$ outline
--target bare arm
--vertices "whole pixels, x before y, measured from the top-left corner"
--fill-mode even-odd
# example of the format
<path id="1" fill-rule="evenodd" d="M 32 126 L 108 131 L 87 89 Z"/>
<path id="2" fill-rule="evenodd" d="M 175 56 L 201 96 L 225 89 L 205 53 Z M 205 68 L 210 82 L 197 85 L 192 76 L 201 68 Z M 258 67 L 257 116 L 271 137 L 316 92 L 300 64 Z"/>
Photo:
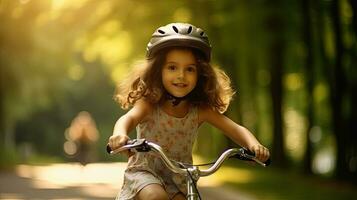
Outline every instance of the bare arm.
<path id="1" fill-rule="evenodd" d="M 239 125 L 233 121 L 231 119 L 216 111 L 215 111 L 208 107 L 201 107 L 199 113 L 199 122 L 207 122 L 211 124 L 217 128 L 223 131 L 224 134 L 230 138 L 236 143 L 241 146 L 247 148 L 251 151 L 255 153 L 257 158 L 262 161 L 265 161 L 270 157 L 269 150 L 262 145 L 260 143 L 256 138 L 249 130 L 244 127 Z"/>
<path id="2" fill-rule="evenodd" d="M 109 146 L 113 149 L 119 148 L 120 147 L 126 144 L 127 140 L 129 139 L 128 135 L 136 126 L 139 123 L 145 118 L 152 109 L 152 105 L 147 102 L 143 100 L 138 100 L 135 104 L 128 112 L 120 117 L 115 124 L 113 132 L 113 134 L 109 139 Z"/>

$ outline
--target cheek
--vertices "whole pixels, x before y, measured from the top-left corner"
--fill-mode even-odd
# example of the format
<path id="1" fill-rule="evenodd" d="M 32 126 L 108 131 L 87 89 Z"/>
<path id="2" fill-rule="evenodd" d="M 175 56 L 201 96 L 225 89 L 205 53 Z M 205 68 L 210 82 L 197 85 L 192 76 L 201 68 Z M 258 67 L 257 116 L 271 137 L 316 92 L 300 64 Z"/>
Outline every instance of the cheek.
<path id="1" fill-rule="evenodd" d="M 198 79 L 197 73 L 191 76 L 193 77 L 191 78 L 192 82 L 196 84 Z"/>
<path id="2" fill-rule="evenodd" d="M 168 74 L 162 73 L 162 75 L 161 80 L 162 78 L 161 82 L 162 80 L 162 85 L 166 88 L 170 81 L 169 80 L 169 76 L 166 75 Z"/>
<path id="3" fill-rule="evenodd" d="M 190 80 L 192 88 L 195 88 L 197 84 L 198 79 L 197 76 L 198 75 L 192 75 L 194 76 L 190 77 Z"/>

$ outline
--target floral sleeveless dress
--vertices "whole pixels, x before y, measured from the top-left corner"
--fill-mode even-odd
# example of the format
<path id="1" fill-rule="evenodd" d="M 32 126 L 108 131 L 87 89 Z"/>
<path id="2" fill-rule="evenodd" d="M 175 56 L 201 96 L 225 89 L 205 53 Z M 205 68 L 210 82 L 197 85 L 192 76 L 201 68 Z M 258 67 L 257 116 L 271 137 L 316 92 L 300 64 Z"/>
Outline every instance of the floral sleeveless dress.
<path id="1" fill-rule="evenodd" d="M 146 121 L 137 126 L 137 138 L 144 138 L 149 141 L 160 145 L 171 160 L 173 160 L 185 163 L 192 163 L 192 148 L 198 132 L 198 108 L 192 106 L 184 118 L 177 118 L 167 114 L 161 108 L 157 106 L 153 111 Z M 186 195 L 186 178 L 182 175 L 176 174 L 167 169 L 165 165 L 158 156 L 151 152 L 138 152 L 129 158 L 128 165 L 124 175 L 124 181 L 122 189 L 117 199 L 123 200 L 134 199 L 136 194 L 147 185 L 152 184 L 158 184 L 162 185 L 168 194 L 170 199 L 180 192 Z"/>

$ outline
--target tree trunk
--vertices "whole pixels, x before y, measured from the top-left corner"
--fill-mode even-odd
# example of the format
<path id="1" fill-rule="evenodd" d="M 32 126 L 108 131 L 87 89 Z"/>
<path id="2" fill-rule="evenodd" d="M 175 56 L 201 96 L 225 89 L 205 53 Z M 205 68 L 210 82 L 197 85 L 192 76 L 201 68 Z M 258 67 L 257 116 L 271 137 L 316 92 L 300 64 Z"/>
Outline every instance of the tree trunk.
<path id="1" fill-rule="evenodd" d="M 282 79 L 283 75 L 284 41 L 284 29 L 283 14 L 281 13 L 283 9 L 282 2 L 278 0 L 268 3 L 275 6 L 274 7 L 270 7 L 271 11 L 267 19 L 270 34 L 272 37 L 269 50 L 269 63 L 271 66 L 270 72 L 271 74 L 271 81 L 270 90 L 272 99 L 273 125 L 273 135 L 272 152 L 272 156 L 273 164 L 277 167 L 283 168 L 287 166 L 287 162 L 285 152 L 284 144 L 283 121 L 282 105 L 283 93 Z"/>
<path id="2" fill-rule="evenodd" d="M 337 146 L 336 172 L 336 176 L 341 179 L 345 179 L 348 178 L 348 173 L 349 169 L 348 166 L 347 151 L 350 144 L 347 137 L 346 119 L 343 113 L 342 106 L 346 86 L 345 77 L 343 69 L 342 58 L 344 51 L 342 40 L 340 17 L 340 8 L 339 1 L 333 0 L 331 7 L 331 13 L 332 19 L 335 38 L 334 37 L 335 49 L 335 60 L 334 65 L 332 71 L 332 80 L 328 82 L 332 84 L 330 88 L 331 90 L 331 95 L 332 111 L 332 115 L 333 131 L 335 135 Z"/>
<path id="3" fill-rule="evenodd" d="M 350 66 L 350 70 L 348 74 L 350 74 L 350 80 L 349 89 L 348 93 L 350 97 L 350 106 L 351 106 L 348 118 L 349 140 L 352 143 L 350 152 L 351 154 L 350 159 L 357 159 L 357 127 L 355 124 L 357 117 L 357 92 L 356 94 L 357 88 L 357 59 L 356 61 L 357 53 L 357 40 L 356 42 L 357 36 L 357 0 L 350 0 L 349 2 L 351 6 L 353 14 L 352 22 L 350 26 L 351 35 L 354 35 L 355 40 L 350 49 L 348 49 L 349 56 L 351 61 Z M 349 176 L 351 180 L 355 183 L 357 183 L 357 162 L 351 162 L 350 166 L 349 166 L 351 174 Z"/>
<path id="4" fill-rule="evenodd" d="M 312 32 L 310 27 L 311 25 L 311 12 L 309 0 L 303 0 L 302 3 L 303 23 L 304 27 L 303 34 L 303 41 L 304 41 L 307 54 L 306 53 L 305 68 L 305 74 L 307 85 L 307 95 L 306 99 L 307 103 L 306 110 L 307 119 L 306 142 L 306 147 L 305 151 L 303 171 L 307 174 L 312 174 L 312 145 L 310 141 L 310 132 L 313 126 L 314 122 L 314 108 L 313 94 L 314 78 L 313 73 L 314 75 L 313 53 L 312 49 L 313 47 Z"/>

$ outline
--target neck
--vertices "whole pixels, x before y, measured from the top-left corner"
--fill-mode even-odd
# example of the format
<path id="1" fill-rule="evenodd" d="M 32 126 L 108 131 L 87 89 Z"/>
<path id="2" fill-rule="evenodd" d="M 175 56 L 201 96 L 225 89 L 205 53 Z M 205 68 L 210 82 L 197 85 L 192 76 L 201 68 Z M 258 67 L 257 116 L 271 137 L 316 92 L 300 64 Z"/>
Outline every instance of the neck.
<path id="1" fill-rule="evenodd" d="M 161 106 L 164 111 L 170 115 L 177 117 L 184 117 L 187 113 L 189 109 L 190 105 L 188 101 L 186 100 L 181 101 L 177 106 L 176 104 L 176 106 L 172 104 L 172 101 L 168 100 L 167 100 L 163 102 Z"/>

